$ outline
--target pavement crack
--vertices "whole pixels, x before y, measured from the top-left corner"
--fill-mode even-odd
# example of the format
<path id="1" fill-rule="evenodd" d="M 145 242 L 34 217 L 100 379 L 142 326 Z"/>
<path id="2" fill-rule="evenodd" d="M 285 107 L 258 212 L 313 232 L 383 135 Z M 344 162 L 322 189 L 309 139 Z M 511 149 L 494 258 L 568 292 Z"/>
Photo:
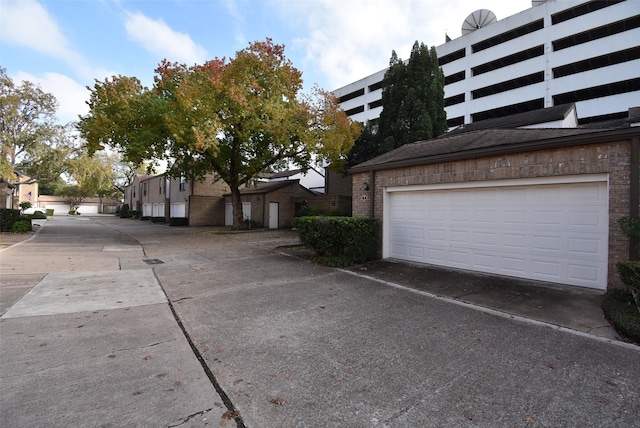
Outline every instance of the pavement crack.
<path id="1" fill-rule="evenodd" d="M 192 419 L 196 417 L 201 416 L 211 411 L 214 408 L 209 408 L 189 415 L 180 421 L 174 424 L 167 425 L 168 428 L 173 428 L 178 427 L 187 423 Z"/>
<path id="2" fill-rule="evenodd" d="M 177 323 L 189 345 L 194 355 L 200 364 L 203 370 L 209 379 L 212 385 L 220 397 L 222 401 L 230 413 L 234 415 L 234 419 L 238 428 L 246 428 L 246 426 L 239 411 L 235 406 L 227 394 L 221 386 L 199 350 L 193 341 L 176 311 L 172 301 L 171 301 L 154 269 L 153 272 L 160 287 L 165 295 L 169 307 Z"/>

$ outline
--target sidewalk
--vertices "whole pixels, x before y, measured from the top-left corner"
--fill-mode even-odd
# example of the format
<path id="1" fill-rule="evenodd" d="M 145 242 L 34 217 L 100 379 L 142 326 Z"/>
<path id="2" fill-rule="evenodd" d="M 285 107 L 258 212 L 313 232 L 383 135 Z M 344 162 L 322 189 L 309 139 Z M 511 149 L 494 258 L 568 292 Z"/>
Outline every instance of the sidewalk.
<path id="1" fill-rule="evenodd" d="M 135 240 L 98 225 L 89 218 L 54 217 L 32 238 L 0 252 L 0 339 L 0 375 L 2 392 L 0 396 L 0 425 L 8 427 L 39 426 L 62 427 L 144 426 L 205 426 L 209 420 L 216 426 L 227 410 L 207 377 L 175 319 L 164 294 L 151 269 L 129 271 L 120 268 L 128 260 L 142 260 L 145 252 Z"/>
<path id="2" fill-rule="evenodd" d="M 639 347 L 598 336 L 596 307 L 597 293 L 557 302 L 557 288 L 526 288 L 487 277 L 388 262 L 339 270 L 317 266 L 280 248 L 298 242 L 296 234 L 286 229 L 225 234 L 202 228 L 177 228 L 140 221 L 105 217 L 97 219 L 53 219 L 32 240 L 0 252 L 0 303 L 7 308 L 0 320 L 1 420 L 8 426 L 234 426 L 234 415 L 241 427 L 359 427 L 504 426 L 633 427 L 640 412 Z M 582 311 L 576 330 L 566 323 Z M 512 309 L 524 315 L 509 315 Z"/>

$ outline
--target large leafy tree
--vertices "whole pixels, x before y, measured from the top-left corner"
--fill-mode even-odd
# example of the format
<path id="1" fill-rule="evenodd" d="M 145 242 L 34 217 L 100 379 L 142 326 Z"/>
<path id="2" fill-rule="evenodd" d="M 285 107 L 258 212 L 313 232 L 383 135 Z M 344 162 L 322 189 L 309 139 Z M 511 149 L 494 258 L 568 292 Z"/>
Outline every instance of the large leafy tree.
<path id="1" fill-rule="evenodd" d="M 338 105 L 336 98 L 329 93 L 316 88 L 312 95 L 302 95 L 302 75 L 284 55 L 284 46 L 267 41 L 254 42 L 230 59 L 216 59 L 191 67 L 165 61 L 158 66 L 153 89 L 144 89 L 136 78 L 118 77 L 95 84 L 89 101 L 90 113 L 81 119 L 79 128 L 92 152 L 106 146 L 116 147 L 128 161 L 138 164 L 144 161 L 164 159 L 169 161 L 168 176 L 177 176 L 184 172 L 192 179 L 200 179 L 209 173 L 225 181 L 231 189 L 235 229 L 244 226 L 240 194 L 241 186 L 253 182 L 261 173 L 293 165 L 306 170 L 315 162 L 328 162 L 337 167 L 343 161 L 360 131 L 359 125 L 350 121 Z"/>
<path id="2" fill-rule="evenodd" d="M 89 155 L 86 151 L 81 150 L 72 158 L 67 160 L 67 172 L 70 178 L 69 183 L 56 189 L 56 194 L 67 197 L 67 199 L 71 205 L 79 206 L 84 199 L 88 197 L 97 197 L 102 198 L 119 196 L 119 191 L 117 187 L 119 165 L 117 155 L 102 152 Z"/>
<path id="3" fill-rule="evenodd" d="M 54 175 L 59 166 L 53 167 L 53 161 L 58 158 L 64 157 L 63 150 L 57 150 L 61 147 L 54 140 L 59 140 L 64 133 L 64 129 L 56 124 L 55 118 L 57 106 L 56 98 L 29 81 L 24 81 L 17 85 L 8 76 L 5 69 L 0 68 L 0 152 L 0 178 L 13 178 L 13 173 L 16 168 L 30 166 L 28 173 L 37 178 L 41 175 L 45 176 Z M 46 164 L 41 171 L 37 167 L 45 160 Z"/>

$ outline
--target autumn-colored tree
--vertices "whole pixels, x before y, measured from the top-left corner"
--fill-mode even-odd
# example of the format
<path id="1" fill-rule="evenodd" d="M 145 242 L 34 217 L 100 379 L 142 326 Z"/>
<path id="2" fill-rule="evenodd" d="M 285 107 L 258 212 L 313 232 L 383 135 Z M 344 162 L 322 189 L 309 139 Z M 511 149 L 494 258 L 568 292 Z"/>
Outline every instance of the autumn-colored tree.
<path id="1" fill-rule="evenodd" d="M 303 85 L 301 74 L 284 55 L 284 46 L 268 40 L 252 43 L 230 60 L 216 59 L 192 67 L 164 61 L 158 66 L 154 87 L 150 90 L 141 87 L 135 78 L 119 77 L 96 83 L 91 95 L 89 115 L 81 119 L 79 128 L 92 152 L 108 145 L 119 149 L 127 160 L 137 163 L 147 160 L 169 160 L 168 176 L 177 176 L 184 172 L 191 179 L 202 179 L 209 173 L 226 182 L 231 189 L 235 228 L 244 228 L 240 190 L 241 186 L 252 183 L 261 173 L 293 165 L 305 170 L 315 162 L 329 162 L 337 165 L 342 162 L 360 131 L 359 125 L 349 120 L 332 94 L 316 88 L 312 94 L 305 96 L 300 93 Z"/>

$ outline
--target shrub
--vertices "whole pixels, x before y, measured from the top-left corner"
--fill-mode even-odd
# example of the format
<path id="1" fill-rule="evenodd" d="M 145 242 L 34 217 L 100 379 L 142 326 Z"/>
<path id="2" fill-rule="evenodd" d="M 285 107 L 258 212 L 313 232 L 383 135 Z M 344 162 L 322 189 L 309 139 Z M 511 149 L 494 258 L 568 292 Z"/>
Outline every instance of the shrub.
<path id="1" fill-rule="evenodd" d="M 46 209 L 46 213 L 47 217 L 49 217 L 54 215 L 54 209 Z"/>
<path id="2" fill-rule="evenodd" d="M 294 225 L 298 230 L 302 243 L 315 251 L 318 256 L 316 260 L 319 263 L 332 266 L 345 266 L 377 259 L 378 241 L 378 222 L 373 219 L 365 218 L 316 216 L 314 217 L 299 217 L 294 220 Z"/>
<path id="3" fill-rule="evenodd" d="M 258 229 L 262 227 L 262 226 L 260 223 L 253 220 L 248 219 L 244 219 L 244 224 L 246 229 Z"/>
<path id="4" fill-rule="evenodd" d="M 32 227 L 30 219 L 21 219 L 15 222 L 14 222 L 10 230 L 14 233 L 27 233 L 31 231 Z"/>
<path id="5" fill-rule="evenodd" d="M 187 218 L 181 218 L 171 217 L 169 220 L 169 225 L 172 226 L 188 226 L 189 224 L 189 219 Z"/>
<path id="6" fill-rule="evenodd" d="M 306 207 L 299 211 L 295 216 L 296 217 L 319 216 L 348 216 L 348 214 L 336 209 L 328 211 L 322 209 Z"/>
<path id="7" fill-rule="evenodd" d="M 131 215 L 129 208 L 129 204 L 123 204 L 120 209 L 118 213 L 121 219 L 122 218 L 129 218 Z"/>
<path id="8" fill-rule="evenodd" d="M 640 312 L 640 261 L 619 261 L 616 265 L 621 281 L 628 286 L 636 304 L 639 314 Z"/>
<path id="9" fill-rule="evenodd" d="M 21 210 L 23 211 L 27 209 L 32 207 L 32 203 L 27 201 L 24 201 L 19 204 Z"/>
<path id="10" fill-rule="evenodd" d="M 33 219 L 46 219 L 47 217 L 48 216 L 44 213 L 40 211 L 35 211 L 30 217 Z"/>
<path id="11" fill-rule="evenodd" d="M 640 216 L 624 216 L 617 220 L 618 224 L 623 231 L 628 237 L 636 240 L 640 240 Z"/>
<path id="12" fill-rule="evenodd" d="M 634 302 L 633 296 L 629 291 L 624 289 L 615 288 L 607 291 L 604 296 L 603 305 L 603 309 L 606 317 L 620 334 L 640 344 L 640 315 Z"/>
<path id="13" fill-rule="evenodd" d="M 131 210 L 129 211 L 131 218 L 138 219 L 140 218 L 140 212 L 136 210 Z"/>
<path id="14" fill-rule="evenodd" d="M 19 220 L 21 215 L 20 210 L 4 209 L 0 209 L 0 232 L 8 232 L 12 231 L 12 227 L 15 222 Z"/>

